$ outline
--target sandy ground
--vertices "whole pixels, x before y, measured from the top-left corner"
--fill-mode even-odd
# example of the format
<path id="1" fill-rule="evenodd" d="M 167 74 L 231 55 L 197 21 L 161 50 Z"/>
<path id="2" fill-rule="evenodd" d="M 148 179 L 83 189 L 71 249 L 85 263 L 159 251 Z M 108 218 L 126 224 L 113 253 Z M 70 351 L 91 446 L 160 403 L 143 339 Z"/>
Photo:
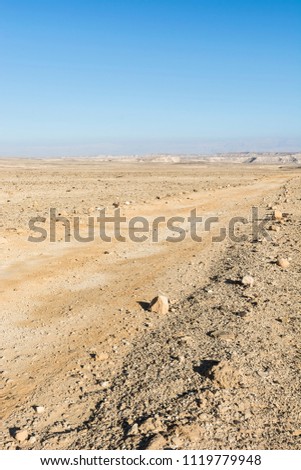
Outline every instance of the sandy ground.
<path id="1" fill-rule="evenodd" d="M 185 448 L 301 448 L 300 378 L 301 370 L 300 340 L 301 274 L 300 239 L 301 201 L 300 168 L 271 166 L 109 162 L 77 160 L 0 160 L 1 181 L 0 264 L 1 317 L 0 336 L 0 408 L 1 412 L 0 445 L 2 449 L 48 449 L 103 448 L 110 449 Z M 93 242 L 79 242 L 74 239 L 73 222 L 79 216 L 81 236 L 87 235 L 88 216 L 96 219 L 103 207 L 112 217 L 115 205 L 119 206 L 122 215 L 127 217 L 144 216 L 152 225 L 156 216 L 184 217 L 185 240 L 177 243 L 166 241 L 166 236 L 177 236 L 162 223 L 141 243 L 130 241 L 127 222 L 120 228 L 125 241 L 102 241 L 96 231 Z M 252 207 L 259 207 L 259 218 L 271 218 L 273 209 L 277 208 L 285 214 L 279 222 L 270 222 L 269 239 L 254 236 L 250 220 Z M 202 241 L 191 240 L 187 218 L 194 208 L 202 218 L 219 217 L 210 232 L 201 230 Z M 246 234 L 246 241 L 235 241 L 228 236 L 221 242 L 212 242 L 222 226 L 228 229 L 232 217 L 246 217 L 250 222 L 240 226 L 235 235 Z M 160 292 L 170 298 L 170 312 L 164 317 L 146 310 L 147 303 Z M 38 216 L 46 218 L 47 237 L 38 243 L 29 241 L 28 236 L 38 236 L 28 228 L 29 220 Z M 49 241 L 49 208 L 55 208 L 57 216 L 68 218 L 70 233 L 60 220 L 56 224 L 56 241 Z M 243 287 L 241 279 L 248 273 L 254 278 L 254 287 Z M 285 270 L 275 263 L 279 255 L 291 261 Z M 22 443 L 15 439 L 17 430 L 26 430 L 28 435 Z M 107 234 L 113 235 L 112 228 L 108 226 Z M 36 406 L 45 408 L 37 414 Z"/>

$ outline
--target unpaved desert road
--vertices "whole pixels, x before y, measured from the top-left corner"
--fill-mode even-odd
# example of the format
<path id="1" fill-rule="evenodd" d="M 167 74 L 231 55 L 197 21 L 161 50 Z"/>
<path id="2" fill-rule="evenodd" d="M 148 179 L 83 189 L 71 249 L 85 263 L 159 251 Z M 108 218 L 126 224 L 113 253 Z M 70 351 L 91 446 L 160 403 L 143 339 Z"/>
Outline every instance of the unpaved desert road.
<path id="1" fill-rule="evenodd" d="M 201 244 L 191 240 L 188 232 L 185 240 L 179 243 L 166 242 L 166 228 L 162 223 L 159 227 L 159 242 L 134 243 L 128 239 L 126 227 L 123 231 L 127 242 L 104 242 L 96 238 L 92 243 L 64 242 L 34 244 L 27 241 L 29 233 L 25 225 L 5 235 L 10 244 L 0 271 L 1 293 L 1 353 L 3 364 L 3 384 L 0 407 L 3 426 L 1 439 L 4 447 L 12 445 L 7 433 L 8 428 L 34 424 L 37 434 L 50 427 L 54 431 L 63 416 L 68 416 L 70 426 L 75 427 L 87 419 L 96 400 L 95 396 L 114 376 L 131 346 L 133 339 L 155 328 L 160 320 L 143 309 L 143 302 L 148 302 L 159 292 L 165 293 L 175 305 L 206 280 L 206 273 L 228 242 L 212 243 L 212 236 L 216 231 L 204 233 Z M 194 192 L 190 184 L 184 193 L 169 194 L 145 203 L 137 198 L 136 202 L 122 207 L 122 213 L 129 218 L 142 215 L 150 221 L 159 216 L 172 217 L 179 216 L 187 218 L 193 208 L 203 217 L 218 216 L 222 227 L 227 227 L 231 217 L 250 217 L 252 206 L 263 207 L 265 198 L 275 194 L 293 176 L 293 172 L 269 171 L 264 169 L 253 177 L 246 171 L 248 181 L 237 181 L 231 172 L 222 174 L 223 182 L 232 181 L 217 188 L 199 188 Z M 47 411 L 42 420 L 31 414 L 33 405 L 44 405 Z M 62 233 L 64 227 L 60 226 L 57 233 Z M 79 172 L 73 181 L 80 177 Z"/>

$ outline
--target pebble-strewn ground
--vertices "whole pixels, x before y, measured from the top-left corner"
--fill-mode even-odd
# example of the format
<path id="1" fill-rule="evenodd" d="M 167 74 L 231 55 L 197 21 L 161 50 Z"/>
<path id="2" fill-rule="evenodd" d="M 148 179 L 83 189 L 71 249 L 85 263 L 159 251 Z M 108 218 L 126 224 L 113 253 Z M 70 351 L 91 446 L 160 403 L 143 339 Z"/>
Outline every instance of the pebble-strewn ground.
<path id="1" fill-rule="evenodd" d="M 1 202 L 2 214 L 0 231 L 1 269 L 1 327 L 0 331 L 1 413 L 0 443 L 2 449 L 62 449 L 66 448 L 123 449 L 196 449 L 200 448 L 301 449 L 300 381 L 301 373 L 301 236 L 301 168 L 246 166 L 108 163 L 3 161 L 1 171 Z M 247 235 L 244 241 L 227 239 L 212 244 L 212 233 L 206 232 L 199 244 L 188 237 L 181 243 L 164 242 L 165 228 L 160 226 L 160 243 L 146 242 L 139 244 L 130 241 L 106 243 L 98 240 L 88 243 L 62 242 L 64 226 L 58 227 L 58 242 L 28 243 L 28 218 L 33 215 L 47 216 L 50 207 L 55 207 L 65 217 L 94 215 L 100 206 L 113 212 L 113 203 L 118 203 L 123 214 L 129 217 L 142 214 L 150 220 L 159 215 L 188 216 L 193 207 L 206 216 L 218 215 L 223 226 L 228 228 L 230 219 L 237 216 L 250 218 L 252 206 L 259 207 L 259 218 L 267 217 L 267 236 L 255 234 L 252 223 L 236 226 L 235 236 Z M 170 312 L 163 316 L 146 310 L 147 304 L 159 292 L 170 298 Z M 288 262 L 287 268 L 279 266 L 280 258 Z M 272 220 L 275 209 L 281 212 L 277 220 Z M 241 280 L 248 275 L 246 286 Z"/>

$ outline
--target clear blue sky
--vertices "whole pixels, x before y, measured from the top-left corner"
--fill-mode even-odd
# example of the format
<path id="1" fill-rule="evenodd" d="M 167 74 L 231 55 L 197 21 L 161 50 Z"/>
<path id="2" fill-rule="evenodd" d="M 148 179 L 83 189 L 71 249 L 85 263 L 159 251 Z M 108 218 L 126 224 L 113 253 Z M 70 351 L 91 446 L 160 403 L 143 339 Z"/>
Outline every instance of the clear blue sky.
<path id="1" fill-rule="evenodd" d="M 81 154 L 169 152 L 212 152 L 218 150 L 301 150 L 301 0 L 42 0 L 0 0 L 0 155 L 74 155 Z"/>

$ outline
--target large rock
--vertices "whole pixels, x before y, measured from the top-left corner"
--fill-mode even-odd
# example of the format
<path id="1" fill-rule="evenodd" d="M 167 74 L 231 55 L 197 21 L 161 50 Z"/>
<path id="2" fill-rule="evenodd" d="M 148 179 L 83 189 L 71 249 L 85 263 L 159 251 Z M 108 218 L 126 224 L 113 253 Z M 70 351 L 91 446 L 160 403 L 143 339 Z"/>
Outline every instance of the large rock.
<path id="1" fill-rule="evenodd" d="M 169 302 L 167 297 L 163 295 L 159 295 L 152 300 L 149 306 L 150 311 L 163 315 L 167 314 L 169 309 Z"/>

